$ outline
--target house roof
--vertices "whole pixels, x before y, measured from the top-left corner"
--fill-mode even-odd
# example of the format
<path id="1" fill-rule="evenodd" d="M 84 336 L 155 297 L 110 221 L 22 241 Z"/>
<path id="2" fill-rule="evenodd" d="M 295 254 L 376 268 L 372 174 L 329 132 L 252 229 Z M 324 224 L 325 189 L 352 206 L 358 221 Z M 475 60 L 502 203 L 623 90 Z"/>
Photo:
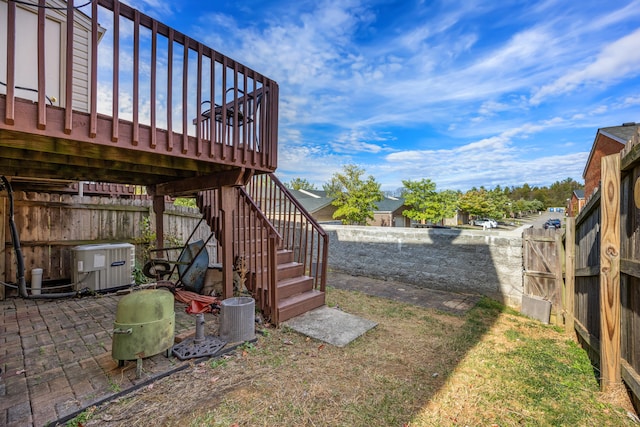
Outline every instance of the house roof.
<path id="1" fill-rule="evenodd" d="M 326 191 L 320 190 L 290 190 L 289 191 L 308 212 L 312 214 L 331 204 L 333 198 L 327 197 Z M 393 212 L 400 208 L 404 205 L 404 199 L 384 197 L 382 201 L 377 202 L 378 209 L 374 212 Z"/>
<path id="2" fill-rule="evenodd" d="M 632 122 L 627 122 L 619 126 L 615 126 L 599 128 L 594 139 L 588 158 L 583 171 L 583 178 L 586 174 L 587 168 L 591 161 L 599 135 L 603 135 L 613 140 L 625 145 L 630 141 L 633 135 L 637 133 L 640 126 L 640 123 Z"/>
<path id="3" fill-rule="evenodd" d="M 631 122 L 629 123 L 624 123 L 623 125 L 619 126 L 608 127 L 599 129 L 599 132 L 625 145 L 633 136 L 636 133 L 640 123 Z"/>
<path id="4" fill-rule="evenodd" d="M 291 190 L 290 188 L 290 192 L 295 198 L 308 212 L 312 214 L 320 210 L 325 207 L 331 203 L 332 199 L 326 197 L 326 191 L 314 190 Z"/>
<path id="5" fill-rule="evenodd" d="M 381 201 L 377 202 L 378 210 L 377 208 L 376 212 L 393 212 L 405 205 L 404 204 L 404 199 L 400 198 L 390 198 L 386 197 Z"/>
<path id="6" fill-rule="evenodd" d="M 585 191 L 581 189 L 577 189 L 573 191 L 573 193 L 576 197 L 578 199 L 584 199 L 585 195 L 584 192 Z"/>

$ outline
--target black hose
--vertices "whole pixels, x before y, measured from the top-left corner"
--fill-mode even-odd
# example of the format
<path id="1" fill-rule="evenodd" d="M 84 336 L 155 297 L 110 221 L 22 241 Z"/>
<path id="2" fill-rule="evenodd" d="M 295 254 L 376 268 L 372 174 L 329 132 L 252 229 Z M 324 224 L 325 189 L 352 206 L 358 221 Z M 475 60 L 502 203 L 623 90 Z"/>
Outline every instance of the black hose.
<path id="1" fill-rule="evenodd" d="M 31 299 L 56 299 L 69 298 L 78 296 L 78 292 L 74 291 L 75 292 L 59 293 L 40 294 L 36 295 L 30 295 L 26 298 Z"/>
<path id="2" fill-rule="evenodd" d="M 14 218 L 14 206 L 13 191 L 10 183 L 5 176 L 0 176 L 1 183 L 0 190 L 3 188 L 7 190 L 9 202 L 9 223 L 12 242 L 16 257 L 17 268 L 16 277 L 18 285 L 19 297 L 31 299 L 54 299 L 78 296 L 78 292 L 53 293 L 49 294 L 33 295 L 28 295 L 25 277 L 25 269 L 24 260 L 20 244 L 20 240 Z"/>
<path id="3" fill-rule="evenodd" d="M 9 224 L 11 237 L 14 250 L 16 255 L 17 269 L 16 277 L 20 296 L 24 298 L 28 298 L 26 287 L 25 274 L 24 259 L 23 257 L 18 234 L 14 219 L 14 206 L 13 191 L 9 182 L 5 176 L 1 176 L 3 187 L 7 190 L 9 202 Z"/>
<path id="4" fill-rule="evenodd" d="M 31 295 L 28 296 L 29 299 L 55 299 L 71 297 L 79 296 L 81 294 L 77 291 L 71 291 L 63 293 L 55 293 Z M 18 289 L 18 286 L 0 281 L 0 285 L 14 289 Z M 66 285 L 62 287 L 69 287 L 69 285 Z M 31 290 L 33 288 L 27 288 L 27 290 Z"/>

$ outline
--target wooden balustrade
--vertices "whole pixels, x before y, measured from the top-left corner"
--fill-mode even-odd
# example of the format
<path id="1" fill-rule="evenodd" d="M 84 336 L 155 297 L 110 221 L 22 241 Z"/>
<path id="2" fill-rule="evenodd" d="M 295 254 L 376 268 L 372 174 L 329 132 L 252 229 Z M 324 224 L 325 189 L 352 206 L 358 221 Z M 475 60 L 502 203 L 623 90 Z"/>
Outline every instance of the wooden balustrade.
<path id="1" fill-rule="evenodd" d="M 123 3 L 113 0 L 96 0 L 91 5 L 78 9 L 60 0 L 46 1 L 46 8 L 0 1 L 0 31 L 6 32 L 6 46 L 0 46 L 0 55 L 6 56 L 6 69 L 0 71 L 0 144 L 2 151 L 0 166 L 5 174 L 46 178 L 75 179 L 148 185 L 195 176 L 210 175 L 234 166 L 271 173 L 277 166 L 278 84 L 265 76 Z M 59 52 L 58 58 L 46 52 Z"/>

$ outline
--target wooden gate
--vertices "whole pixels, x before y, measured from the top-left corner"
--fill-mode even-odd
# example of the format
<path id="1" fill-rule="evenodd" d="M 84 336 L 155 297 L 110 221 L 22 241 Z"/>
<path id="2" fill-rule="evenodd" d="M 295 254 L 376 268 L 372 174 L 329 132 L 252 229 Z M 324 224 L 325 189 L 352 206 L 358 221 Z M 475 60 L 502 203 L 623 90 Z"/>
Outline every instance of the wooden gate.
<path id="1" fill-rule="evenodd" d="M 562 299 L 563 281 L 563 259 L 564 255 L 562 233 L 559 229 L 542 229 L 530 228 L 523 231 L 523 279 L 525 295 L 540 297 L 551 302 L 551 323 L 562 324 L 563 320 L 563 303 Z"/>

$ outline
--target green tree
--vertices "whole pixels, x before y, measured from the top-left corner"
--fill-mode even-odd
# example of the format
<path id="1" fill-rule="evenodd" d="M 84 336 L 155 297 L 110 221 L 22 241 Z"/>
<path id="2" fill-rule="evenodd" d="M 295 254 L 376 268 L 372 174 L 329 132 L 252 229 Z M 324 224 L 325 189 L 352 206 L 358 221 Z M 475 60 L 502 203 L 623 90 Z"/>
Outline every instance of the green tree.
<path id="1" fill-rule="evenodd" d="M 503 218 L 506 213 L 509 209 L 509 199 L 505 196 L 503 191 L 499 188 L 492 191 L 487 191 L 483 186 L 478 189 L 472 188 L 459 198 L 459 208 L 477 217 L 487 217 L 495 219 Z"/>
<path id="2" fill-rule="evenodd" d="M 343 172 L 334 174 L 328 183 L 322 187 L 326 192 L 328 197 L 333 198 L 332 205 L 338 207 L 333 215 L 333 219 L 341 219 L 343 224 L 358 225 L 366 225 L 367 221 L 374 218 L 373 212 L 377 209 L 377 203 L 383 199 L 383 194 L 380 189 L 380 186 L 371 175 L 365 180 L 361 178 L 366 171 L 352 164 L 343 166 Z"/>
<path id="3" fill-rule="evenodd" d="M 583 189 L 583 185 L 575 181 L 571 178 L 567 178 L 562 181 L 557 181 L 550 186 L 548 190 L 547 202 L 547 206 L 551 206 L 558 207 L 567 206 L 567 199 L 570 199 L 574 190 Z"/>
<path id="4" fill-rule="evenodd" d="M 509 198 L 499 186 L 488 192 L 488 196 L 492 212 L 488 214 L 491 218 L 500 219 L 510 214 L 511 208 L 511 203 Z"/>
<path id="5" fill-rule="evenodd" d="M 526 212 L 535 212 L 544 209 L 544 206 L 542 202 L 538 200 L 526 200 L 522 198 L 512 202 L 512 212 L 515 214 L 520 214 Z"/>
<path id="6" fill-rule="evenodd" d="M 554 182 L 550 187 L 532 187 L 525 183 L 520 187 L 513 187 L 506 193 L 513 203 L 519 200 L 531 201 L 532 202 L 537 201 L 536 206 L 542 205 L 537 209 L 524 209 L 527 210 L 541 210 L 547 207 L 567 206 L 567 200 L 571 198 L 573 191 L 584 188 L 584 186 L 571 178 L 567 178 L 563 180 Z M 514 207 L 514 212 L 519 212 Z"/>
<path id="7" fill-rule="evenodd" d="M 306 179 L 297 177 L 298 178 L 292 178 L 290 182 L 286 184 L 286 187 L 293 190 L 316 190 L 315 185 L 311 183 Z"/>
<path id="8" fill-rule="evenodd" d="M 423 179 L 419 181 L 403 180 L 403 188 L 402 195 L 406 205 L 411 207 L 410 209 L 403 211 L 403 215 L 416 221 L 437 223 L 440 222 L 445 218 L 452 217 L 455 213 L 457 208 L 458 194 L 452 190 L 447 190 L 440 192 L 436 192 L 436 184 L 429 179 Z"/>
<path id="9" fill-rule="evenodd" d="M 482 189 L 480 190 L 473 188 L 462 195 L 459 201 L 459 205 L 462 210 L 477 217 L 483 217 L 488 216 L 491 210 L 487 195 L 486 190 Z"/>
<path id="10" fill-rule="evenodd" d="M 174 205 L 176 206 L 197 207 L 197 206 L 195 198 L 187 198 L 179 197 L 174 200 Z"/>

